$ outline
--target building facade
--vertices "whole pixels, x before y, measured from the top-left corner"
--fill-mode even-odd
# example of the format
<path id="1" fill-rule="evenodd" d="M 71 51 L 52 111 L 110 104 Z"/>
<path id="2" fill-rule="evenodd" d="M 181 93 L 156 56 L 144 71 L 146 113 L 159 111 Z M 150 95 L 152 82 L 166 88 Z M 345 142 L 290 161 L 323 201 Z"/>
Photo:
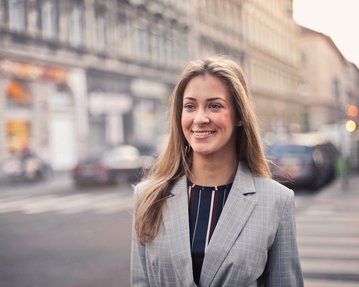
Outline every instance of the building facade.
<path id="1" fill-rule="evenodd" d="M 345 126 L 348 120 L 353 120 L 359 125 L 359 119 L 356 113 L 359 106 L 359 70 L 355 65 L 347 61 L 338 49 L 330 37 L 318 32 L 300 26 L 299 40 L 301 53 L 301 63 L 300 67 L 301 75 L 301 87 L 300 92 L 307 105 L 308 130 L 321 133 L 334 143 L 343 156 L 350 159 L 352 168 L 359 168 L 359 137 L 358 128 Z M 350 106 L 352 111 L 347 112 Z"/>
<path id="2" fill-rule="evenodd" d="M 303 130 L 305 125 L 304 106 L 298 95 L 299 75 L 298 67 L 299 51 L 297 43 L 298 26 L 294 22 L 292 16 L 292 0 L 275 0 L 269 1 L 247 0 L 194 0 L 195 9 L 191 11 L 190 32 L 193 40 L 191 50 L 194 56 L 206 56 L 216 54 L 222 54 L 229 55 L 241 64 L 248 79 L 251 91 L 263 136 L 268 132 L 281 133 Z"/>
<path id="3" fill-rule="evenodd" d="M 189 10 L 189 28 L 190 38 L 193 40 L 190 44 L 190 54 L 192 58 L 202 58 L 215 55 L 229 55 L 236 60 L 243 64 L 244 50 L 243 31 L 242 22 L 243 18 L 242 13 L 243 0 L 225 0 L 221 1 L 217 0 L 192 0 L 191 7 L 193 8 Z"/>
<path id="4" fill-rule="evenodd" d="M 315 128 L 310 118 L 312 103 L 309 89 L 315 89 L 300 71 L 303 59 L 298 41 L 299 28 L 292 20 L 292 0 L 60 0 L 0 0 L 0 162 L 13 153 L 19 153 L 28 146 L 39 153 L 52 164 L 55 169 L 68 169 L 79 159 L 120 143 L 127 143 L 145 147 L 154 144 L 167 130 L 166 123 L 168 100 L 179 73 L 188 60 L 218 54 L 229 55 L 241 64 L 247 76 L 263 136 L 268 133 L 277 135 L 295 131 L 303 131 Z M 340 83 L 349 75 L 354 78 L 356 73 L 348 69 L 336 77 Z"/>
<path id="5" fill-rule="evenodd" d="M 260 125 L 264 132 L 271 132 L 277 136 L 287 132 L 303 131 L 305 124 L 303 115 L 304 107 L 302 101 L 298 96 L 299 73 L 298 68 L 299 51 L 297 41 L 298 26 L 293 22 L 292 11 L 292 0 L 263 1 L 252 0 L 243 2 L 243 37 L 246 47 L 246 57 L 247 61 L 246 65 L 256 109 L 259 116 Z"/>
<path id="6" fill-rule="evenodd" d="M 338 49 L 330 37 L 318 32 L 302 27 L 299 34 L 301 54 L 301 63 L 300 67 L 302 83 L 301 84 L 301 90 L 302 98 L 306 98 L 308 116 L 309 130 L 314 131 L 318 131 L 323 125 L 334 124 L 340 120 L 345 119 L 345 109 L 350 104 L 357 105 L 359 100 L 358 89 L 355 78 L 358 72 L 355 66 L 347 61 Z"/>
<path id="7" fill-rule="evenodd" d="M 90 153 L 97 153 L 110 146 L 122 143 L 133 143 L 144 145 L 155 142 L 157 135 L 164 132 L 163 120 L 166 115 L 167 101 L 178 72 L 188 60 L 188 47 L 187 2 L 165 0 L 161 1 L 81 0 L 0 0 L 0 161 L 13 153 L 19 153 L 24 149 L 29 147 L 39 153 L 53 165 L 55 169 L 68 169 L 80 159 Z"/>

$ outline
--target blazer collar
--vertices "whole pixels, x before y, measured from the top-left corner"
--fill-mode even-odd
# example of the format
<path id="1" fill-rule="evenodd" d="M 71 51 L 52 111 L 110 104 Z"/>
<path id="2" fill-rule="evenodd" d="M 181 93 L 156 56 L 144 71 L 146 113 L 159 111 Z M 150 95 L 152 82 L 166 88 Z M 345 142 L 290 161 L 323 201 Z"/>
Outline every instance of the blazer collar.
<path id="1" fill-rule="evenodd" d="M 202 286 L 210 286 L 217 272 L 242 230 L 256 205 L 256 201 L 251 197 L 247 195 L 256 193 L 252 174 L 247 167 L 240 163 L 238 166 L 235 178 L 227 200 L 220 217 L 209 244 L 207 247 L 203 264 L 200 280 Z"/>
<path id="2" fill-rule="evenodd" d="M 210 286 L 218 270 L 244 226 L 257 203 L 245 195 L 255 193 L 255 189 L 252 174 L 241 162 L 238 166 L 235 178 L 228 198 L 206 251 L 201 273 L 200 282 L 200 286 Z M 196 286 L 193 280 L 193 276 L 190 243 L 187 188 L 187 178 L 184 176 L 176 182 L 171 191 L 172 195 L 167 201 L 167 209 L 164 215 L 164 227 L 171 243 L 170 253 L 174 268 L 185 286 Z M 221 249 L 217 248 L 221 245 Z"/>
<path id="3" fill-rule="evenodd" d="M 188 205 L 187 184 L 187 180 L 185 176 L 183 176 L 176 182 L 171 191 L 173 197 L 167 198 L 167 206 L 164 218 L 164 227 L 170 243 L 170 250 L 171 258 L 174 268 L 182 282 L 182 286 L 190 286 L 195 287 L 196 285 L 193 281 L 193 275 L 190 242 L 189 226 Z"/>

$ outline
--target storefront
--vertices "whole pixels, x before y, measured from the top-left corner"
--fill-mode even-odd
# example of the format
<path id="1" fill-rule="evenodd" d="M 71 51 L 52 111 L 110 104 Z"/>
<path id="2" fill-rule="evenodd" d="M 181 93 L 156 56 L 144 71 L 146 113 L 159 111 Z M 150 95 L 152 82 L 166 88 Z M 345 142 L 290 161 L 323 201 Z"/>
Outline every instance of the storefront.
<path id="1" fill-rule="evenodd" d="M 155 81 L 151 81 L 143 79 L 134 79 L 131 83 L 131 92 L 133 93 L 135 100 L 133 115 L 134 127 L 134 138 L 138 146 L 154 146 L 155 148 L 161 144 L 160 140 L 164 134 L 168 131 L 167 121 L 168 113 L 168 101 L 170 94 L 170 89 L 168 85 L 164 83 Z"/>
<path id="2" fill-rule="evenodd" d="M 18 155 L 29 148 L 50 163 L 55 170 L 68 170 L 78 161 L 80 148 L 79 143 L 85 141 L 79 137 L 80 124 L 84 122 L 84 118 L 78 108 L 79 102 L 79 95 L 75 93 L 71 80 L 74 76 L 71 70 L 61 67 L 35 64 L 6 59 L 0 59 L 0 77 L 2 82 L 0 95 L 2 104 L 0 108 L 2 113 L 1 122 L 2 127 L 0 130 L 2 134 L 0 145 L 2 148 L 0 158 L 5 158 L 12 155 Z M 85 82 L 77 81 L 76 85 L 85 85 Z"/>
<path id="3" fill-rule="evenodd" d="M 131 136 L 131 125 L 130 116 L 133 109 L 133 99 L 130 95 L 129 90 L 129 79 L 115 74 L 92 70 L 87 71 L 88 96 L 89 114 L 89 154 L 98 154 L 111 147 L 124 143 L 129 143 Z"/>
<path id="4" fill-rule="evenodd" d="M 57 90 L 53 92 L 49 99 L 49 140 L 51 160 L 54 167 L 59 170 L 65 170 L 73 167 L 78 160 L 76 142 L 76 127 L 75 112 L 74 108 L 75 104 L 71 92 L 64 86 L 59 86 Z"/>
<path id="5" fill-rule="evenodd" d="M 7 107 L 5 122 L 5 138 L 6 140 L 5 145 L 8 152 L 12 154 L 20 154 L 30 145 L 31 127 L 31 122 L 33 110 L 31 96 L 28 91 L 26 81 L 10 80 L 5 90 Z"/>

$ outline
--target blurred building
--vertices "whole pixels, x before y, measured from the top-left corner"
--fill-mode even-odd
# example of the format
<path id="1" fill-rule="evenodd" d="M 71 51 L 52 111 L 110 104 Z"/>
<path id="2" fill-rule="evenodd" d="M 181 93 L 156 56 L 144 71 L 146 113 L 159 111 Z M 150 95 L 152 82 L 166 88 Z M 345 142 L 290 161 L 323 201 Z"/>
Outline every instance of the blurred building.
<path id="1" fill-rule="evenodd" d="M 349 105 L 359 106 L 359 70 L 354 64 L 346 60 L 331 38 L 319 32 L 314 31 L 307 28 L 301 27 L 299 37 L 300 41 L 301 59 L 301 63 L 300 68 L 302 81 L 300 90 L 303 98 L 306 98 L 308 115 L 309 129 L 313 131 L 317 131 L 324 125 L 333 124 L 346 119 L 346 110 Z"/>
<path id="2" fill-rule="evenodd" d="M 319 120 L 328 118 L 334 102 L 320 108 L 327 94 L 334 100 L 333 90 L 338 89 L 340 94 L 355 98 L 356 86 L 343 84 L 348 77 L 355 78 L 357 74 L 350 66 L 345 66 L 342 58 L 330 44 L 327 52 L 319 56 L 334 57 L 339 70 L 335 78 L 338 85 L 326 92 L 313 101 L 312 89 L 317 89 L 308 75 L 312 75 L 314 67 L 307 73 L 300 74 L 300 65 L 317 65 L 322 63 L 311 62 L 311 56 L 305 56 L 305 45 L 298 45 L 299 28 L 292 20 L 292 0 L 60 0 L 0 0 L 0 162 L 11 153 L 18 153 L 28 147 L 38 152 L 57 169 L 68 169 L 79 159 L 90 153 L 100 152 L 109 146 L 125 143 L 146 147 L 155 144 L 160 135 L 165 132 L 168 100 L 179 73 L 189 59 L 217 54 L 229 55 L 241 63 L 249 80 L 251 91 L 263 134 L 270 132 L 277 134 L 313 129 Z M 327 111 L 317 114 L 318 109 Z M 301 43 L 306 35 L 301 34 Z"/>
<path id="3" fill-rule="evenodd" d="M 11 153 L 18 153 L 29 147 L 38 152 L 52 163 L 55 169 L 67 169 L 83 156 L 123 142 L 145 145 L 155 141 L 160 129 L 164 129 L 163 120 L 166 115 L 167 99 L 180 69 L 188 59 L 188 48 L 187 1 L 180 1 L 100 0 L 0 0 L 0 161 Z"/>
<path id="4" fill-rule="evenodd" d="M 302 131 L 305 126 L 305 118 L 303 101 L 298 92 L 298 85 L 300 80 L 298 67 L 299 63 L 299 52 L 297 40 L 298 26 L 294 23 L 292 15 L 292 0 L 275 0 L 269 1 L 249 0 L 243 2 L 242 24 L 243 30 L 243 38 L 245 45 L 245 61 L 244 65 L 247 70 L 257 113 L 259 116 L 259 123 L 264 132 L 271 132 L 279 136 L 286 133 Z"/>
<path id="5" fill-rule="evenodd" d="M 243 38 L 243 4 L 244 0 L 239 0 L 235 1 L 231 0 L 192 0 L 192 9 L 189 9 L 189 32 L 191 41 L 190 44 L 190 51 L 191 58 L 203 58 L 217 54 L 228 55 L 237 60 L 243 65 L 244 63 L 245 50 Z"/>
<path id="6" fill-rule="evenodd" d="M 267 132 L 282 133 L 302 130 L 305 124 L 304 105 L 298 93 L 299 75 L 298 65 L 299 53 L 297 42 L 298 27 L 294 22 L 292 16 L 292 0 L 272 0 L 268 1 L 248 0 L 203 0 L 195 2 L 195 9 L 189 12 L 193 14 L 190 18 L 190 28 L 191 38 L 196 40 L 191 42 L 191 55 L 201 57 L 216 54 L 223 54 L 231 56 L 240 62 L 250 83 L 250 87 L 263 135 Z"/>
<path id="7" fill-rule="evenodd" d="M 349 105 L 354 105 L 359 108 L 359 68 L 354 64 L 350 62 L 348 62 L 346 67 L 346 71 L 347 77 L 345 78 L 346 80 L 346 86 L 347 100 Z"/>
<path id="8" fill-rule="evenodd" d="M 303 27 L 301 27 L 299 36 L 301 53 L 301 64 L 300 68 L 302 81 L 301 88 L 302 97 L 306 98 L 309 128 L 312 131 L 317 131 L 322 126 L 326 124 L 333 124 L 343 117 L 344 107 L 356 97 L 350 94 L 348 89 L 351 81 L 348 76 L 350 72 L 350 66 L 329 36 Z"/>
<path id="9" fill-rule="evenodd" d="M 299 40 L 301 53 L 301 63 L 300 67 L 301 75 L 301 98 L 305 99 L 308 122 L 308 131 L 319 131 L 332 141 L 342 153 L 346 157 L 351 157 L 352 165 L 357 168 L 359 167 L 359 139 L 358 128 L 350 127 L 351 133 L 346 128 L 346 124 L 347 120 L 353 120 L 357 124 L 359 123 L 357 114 L 359 105 L 359 70 L 355 65 L 346 60 L 330 37 L 318 32 L 300 26 Z M 352 111 L 347 111 L 350 106 Z"/>

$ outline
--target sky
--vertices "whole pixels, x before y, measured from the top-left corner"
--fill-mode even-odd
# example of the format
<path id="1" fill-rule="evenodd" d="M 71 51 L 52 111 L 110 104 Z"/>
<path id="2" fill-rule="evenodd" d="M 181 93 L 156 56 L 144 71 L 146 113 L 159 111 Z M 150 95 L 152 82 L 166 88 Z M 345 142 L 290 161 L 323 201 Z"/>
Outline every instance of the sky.
<path id="1" fill-rule="evenodd" d="M 294 20 L 300 25 L 322 33 L 331 37 L 334 42 L 345 58 L 349 61 L 356 64 L 359 69 L 359 0 L 293 0 L 293 12 Z"/>

